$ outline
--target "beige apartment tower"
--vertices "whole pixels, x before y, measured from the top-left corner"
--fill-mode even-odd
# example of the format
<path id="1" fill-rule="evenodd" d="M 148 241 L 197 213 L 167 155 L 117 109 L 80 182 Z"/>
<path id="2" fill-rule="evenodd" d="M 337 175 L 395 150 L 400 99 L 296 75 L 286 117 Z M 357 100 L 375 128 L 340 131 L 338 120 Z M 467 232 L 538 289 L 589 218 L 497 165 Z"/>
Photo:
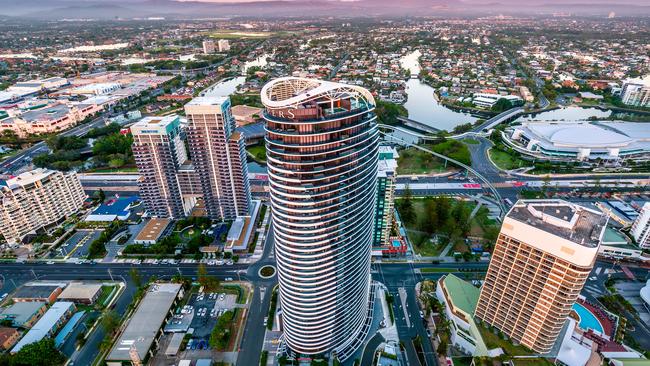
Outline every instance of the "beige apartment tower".
<path id="1" fill-rule="evenodd" d="M 244 136 L 235 130 L 235 121 L 231 111 L 230 99 L 226 97 L 205 96 L 195 98 L 184 106 L 188 121 L 188 125 L 186 129 L 187 143 L 195 175 L 194 182 L 200 184 L 200 189 L 205 206 L 207 216 L 214 219 L 231 219 L 249 214 L 250 204 L 250 191 Z"/>
<path id="2" fill-rule="evenodd" d="M 6 181 L 4 186 L 0 187 L 0 199 L 2 204 L 0 210 L 0 232 L 8 243 L 12 244 L 21 242 L 28 234 L 36 234 L 37 230 L 43 229 L 62 221 L 67 217 L 75 213 L 81 208 L 86 196 L 75 172 L 67 173 L 39 168 L 19 175 Z"/>
<path id="3" fill-rule="evenodd" d="M 476 317 L 500 330 L 514 342 L 519 343 L 538 353 L 550 352 L 596 260 L 599 245 L 607 223 L 607 216 L 593 210 L 561 200 L 521 200 L 514 205 L 504 219 L 481 292 L 476 310 Z"/>

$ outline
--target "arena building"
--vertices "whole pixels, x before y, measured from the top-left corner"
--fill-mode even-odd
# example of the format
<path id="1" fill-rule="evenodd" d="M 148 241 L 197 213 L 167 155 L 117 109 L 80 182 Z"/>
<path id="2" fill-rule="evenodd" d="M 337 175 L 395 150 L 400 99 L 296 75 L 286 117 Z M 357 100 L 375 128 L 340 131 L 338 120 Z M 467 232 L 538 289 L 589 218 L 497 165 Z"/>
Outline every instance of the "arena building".
<path id="1" fill-rule="evenodd" d="M 604 121 L 593 122 L 584 121 L 577 122 L 526 122 L 508 129 L 504 136 L 506 141 L 516 150 L 522 153 L 539 159 L 554 160 L 576 160 L 586 161 L 599 159 L 616 161 L 625 159 L 646 160 L 650 157 L 650 128 L 644 123 Z"/>

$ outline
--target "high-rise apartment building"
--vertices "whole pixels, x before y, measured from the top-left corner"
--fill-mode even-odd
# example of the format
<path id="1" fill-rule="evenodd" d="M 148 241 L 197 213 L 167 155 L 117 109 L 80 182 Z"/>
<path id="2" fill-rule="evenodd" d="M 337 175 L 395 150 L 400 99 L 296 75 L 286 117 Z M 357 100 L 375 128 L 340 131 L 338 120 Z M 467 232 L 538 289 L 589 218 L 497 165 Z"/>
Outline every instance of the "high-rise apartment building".
<path id="1" fill-rule="evenodd" d="M 389 246 L 390 233 L 392 228 L 394 207 L 394 196 L 398 153 L 393 147 L 387 146 L 379 146 L 378 174 L 377 179 L 377 194 L 375 214 L 375 223 L 373 247 L 382 247 Z"/>
<path id="2" fill-rule="evenodd" d="M 203 52 L 205 54 L 210 54 L 214 53 L 216 49 L 215 44 L 213 40 L 205 40 L 202 42 Z"/>
<path id="3" fill-rule="evenodd" d="M 639 246 L 641 248 L 645 249 L 650 248 L 650 202 L 646 202 L 642 208 L 640 213 L 634 222 L 631 229 L 631 233 L 634 238 Z"/>
<path id="4" fill-rule="evenodd" d="M 650 74 L 644 78 L 640 78 L 628 79 L 623 82 L 621 93 L 622 102 L 629 105 L 645 107 L 650 107 Z"/>
<path id="5" fill-rule="evenodd" d="M 4 185 L 0 187 L 0 197 L 2 205 L 0 211 L 0 232 L 8 243 L 12 244 L 20 242 L 29 234 L 34 234 L 39 230 L 63 221 L 66 217 L 75 213 L 81 208 L 86 196 L 75 172 L 67 173 L 39 168 L 19 175 L 6 181 Z"/>
<path id="6" fill-rule="evenodd" d="M 598 250 L 607 222 L 607 215 L 561 200 L 524 200 L 516 202 L 504 219 L 481 291 L 475 314 L 478 318 L 497 328 L 514 341 L 540 353 L 548 353 L 552 348 L 595 262 Z"/>
<path id="7" fill-rule="evenodd" d="M 179 117 L 174 115 L 166 117 L 146 117 L 130 127 L 133 138 L 132 148 L 137 167 L 142 177 L 139 183 L 139 191 L 148 212 L 155 216 L 175 218 L 183 217 L 188 214 L 194 202 L 183 203 L 180 184 L 177 176 L 179 168 L 188 158 L 184 142 L 182 138 L 182 130 Z"/>
<path id="8" fill-rule="evenodd" d="M 220 97 L 206 96 L 195 98 L 184 106 L 188 121 L 186 132 L 190 156 L 194 170 L 200 184 L 206 211 L 208 216 L 215 219 L 233 219 L 238 216 L 244 216 L 248 214 L 251 206 L 250 197 L 250 190 L 244 136 L 235 130 L 235 121 L 232 115 L 229 97 Z"/>
<path id="9" fill-rule="evenodd" d="M 378 153 L 378 130 L 376 124 L 374 97 L 364 88 L 305 78 L 285 77 L 270 82 L 262 89 L 261 96 L 265 108 L 267 156 L 272 210 L 274 219 L 273 228 L 278 269 L 282 322 L 286 344 L 292 352 L 308 355 L 331 353 L 344 361 L 363 341 L 371 294 L 370 261 L 375 203 Z"/>
<path id="10" fill-rule="evenodd" d="M 217 44 L 219 52 L 226 52 L 230 50 L 230 45 L 228 40 L 226 39 L 220 39 Z"/>

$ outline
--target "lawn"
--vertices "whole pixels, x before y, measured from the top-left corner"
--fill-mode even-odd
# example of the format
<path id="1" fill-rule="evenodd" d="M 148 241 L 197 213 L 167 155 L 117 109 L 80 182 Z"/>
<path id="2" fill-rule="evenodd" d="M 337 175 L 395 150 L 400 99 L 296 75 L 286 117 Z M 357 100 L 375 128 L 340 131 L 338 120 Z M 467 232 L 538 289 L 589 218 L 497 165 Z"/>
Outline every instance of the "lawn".
<path id="1" fill-rule="evenodd" d="M 543 358 L 515 358 L 517 359 L 512 359 L 513 364 L 516 366 L 548 366 L 553 365 L 553 363 L 547 359 Z"/>
<path id="2" fill-rule="evenodd" d="M 484 341 L 488 349 L 502 348 L 505 353 L 510 356 L 526 356 L 534 354 L 523 346 L 519 345 L 517 346 L 507 340 L 501 338 L 496 334 L 492 332 L 488 329 L 481 325 L 478 325 L 479 330 Z"/>
<path id="3" fill-rule="evenodd" d="M 427 174 L 435 172 L 441 172 L 445 170 L 443 161 L 435 157 L 431 154 L 414 148 L 407 148 L 407 149 L 400 151 L 398 161 L 397 174 L 407 175 L 412 174 Z"/>
<path id="4" fill-rule="evenodd" d="M 266 162 L 266 149 L 264 144 L 258 144 L 250 146 L 246 148 L 249 153 L 255 158 L 255 160 L 262 162 Z"/>
<path id="5" fill-rule="evenodd" d="M 490 158 L 495 165 L 499 168 L 504 170 L 508 170 L 523 167 L 530 165 L 529 163 L 521 159 L 515 157 L 505 152 L 495 149 L 490 149 L 488 153 Z"/>
<path id="6" fill-rule="evenodd" d="M 432 267 L 428 268 L 424 268 L 420 269 L 420 272 L 425 273 L 451 273 L 458 272 L 458 268 L 443 268 L 435 267 Z"/>
<path id="7" fill-rule="evenodd" d="M 271 32 L 257 32 L 259 31 L 251 32 L 241 31 L 221 30 L 209 33 L 210 37 L 216 38 L 227 39 L 253 38 L 264 38 L 272 36 L 274 34 Z"/>

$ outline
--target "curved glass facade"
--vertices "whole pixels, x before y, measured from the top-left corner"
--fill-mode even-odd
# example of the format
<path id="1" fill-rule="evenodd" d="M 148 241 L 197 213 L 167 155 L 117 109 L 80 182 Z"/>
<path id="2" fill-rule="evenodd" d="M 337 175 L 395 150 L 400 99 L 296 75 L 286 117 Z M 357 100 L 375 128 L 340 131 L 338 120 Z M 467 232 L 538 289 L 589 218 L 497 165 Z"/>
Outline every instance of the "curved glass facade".
<path id="1" fill-rule="evenodd" d="M 262 99 L 265 107 L 267 157 L 274 232 L 285 340 L 290 350 L 302 354 L 315 354 L 341 350 L 350 345 L 362 330 L 368 311 L 370 284 L 370 264 L 375 198 L 379 139 L 372 95 L 365 89 L 336 83 L 299 78 L 281 78 L 268 83 L 262 90 Z"/>

